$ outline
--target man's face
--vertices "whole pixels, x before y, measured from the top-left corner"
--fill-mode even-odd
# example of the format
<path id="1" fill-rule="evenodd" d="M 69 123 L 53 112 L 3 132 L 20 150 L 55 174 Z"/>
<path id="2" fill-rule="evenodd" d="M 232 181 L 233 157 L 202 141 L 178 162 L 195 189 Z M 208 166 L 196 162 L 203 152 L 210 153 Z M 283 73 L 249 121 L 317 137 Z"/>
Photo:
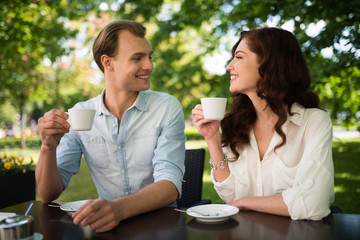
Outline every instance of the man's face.
<path id="1" fill-rule="evenodd" d="M 151 57 L 153 52 L 151 47 L 145 38 L 138 37 L 134 35 L 128 31 L 120 31 L 118 41 L 119 46 L 118 51 L 116 57 L 112 58 L 112 71 L 110 72 L 111 78 L 111 87 L 115 87 L 119 90 L 136 91 L 142 91 L 146 90 L 150 88 L 150 83 L 149 79 L 153 68 Z"/>

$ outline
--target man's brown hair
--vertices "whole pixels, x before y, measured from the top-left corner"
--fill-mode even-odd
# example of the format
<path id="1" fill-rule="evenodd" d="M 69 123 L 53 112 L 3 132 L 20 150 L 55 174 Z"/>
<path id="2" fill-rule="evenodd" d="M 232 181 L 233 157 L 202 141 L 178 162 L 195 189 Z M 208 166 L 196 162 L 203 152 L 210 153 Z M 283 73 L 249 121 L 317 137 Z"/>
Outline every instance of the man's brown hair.
<path id="1" fill-rule="evenodd" d="M 101 31 L 95 40 L 93 47 L 93 53 L 94 59 L 102 72 L 104 72 L 104 68 L 101 62 L 101 56 L 105 54 L 110 57 L 115 57 L 118 49 L 119 48 L 118 43 L 118 36 L 120 31 L 126 30 L 130 32 L 136 36 L 144 38 L 145 37 L 146 29 L 143 25 L 137 22 L 129 20 L 115 20 L 106 25 Z"/>

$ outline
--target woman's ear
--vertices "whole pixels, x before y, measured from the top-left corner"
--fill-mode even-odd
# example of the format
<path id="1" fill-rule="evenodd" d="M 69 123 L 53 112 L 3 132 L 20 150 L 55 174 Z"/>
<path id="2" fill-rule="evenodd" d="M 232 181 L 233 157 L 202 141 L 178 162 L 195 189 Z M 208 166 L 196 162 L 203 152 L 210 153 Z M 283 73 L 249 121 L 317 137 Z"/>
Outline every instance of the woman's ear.
<path id="1" fill-rule="evenodd" d="M 106 70 L 111 71 L 113 68 L 112 62 L 112 58 L 104 54 L 104 55 L 101 56 L 101 62 L 104 68 L 104 73 L 105 71 Z"/>

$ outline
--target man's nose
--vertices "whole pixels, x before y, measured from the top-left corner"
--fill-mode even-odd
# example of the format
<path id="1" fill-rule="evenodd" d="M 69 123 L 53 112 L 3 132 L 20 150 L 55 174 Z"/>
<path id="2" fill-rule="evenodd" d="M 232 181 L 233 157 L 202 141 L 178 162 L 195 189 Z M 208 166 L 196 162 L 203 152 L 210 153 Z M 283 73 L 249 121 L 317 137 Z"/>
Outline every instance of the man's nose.
<path id="1" fill-rule="evenodd" d="M 145 62 L 143 66 L 143 69 L 146 70 L 152 71 L 153 69 L 153 64 L 151 59 L 147 59 L 146 61 L 145 59 Z"/>

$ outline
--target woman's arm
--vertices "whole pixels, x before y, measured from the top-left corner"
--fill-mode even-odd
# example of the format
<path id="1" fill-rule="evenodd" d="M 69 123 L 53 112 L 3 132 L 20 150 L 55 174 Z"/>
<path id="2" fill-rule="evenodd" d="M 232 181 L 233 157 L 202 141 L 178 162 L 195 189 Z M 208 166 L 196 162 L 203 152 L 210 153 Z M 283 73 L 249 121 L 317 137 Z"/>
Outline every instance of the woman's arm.
<path id="1" fill-rule="evenodd" d="M 230 171 L 228 165 L 225 160 L 223 150 L 222 152 L 221 135 L 219 130 L 220 122 L 216 120 L 208 120 L 204 119 L 203 111 L 201 105 L 196 105 L 192 111 L 193 119 L 192 123 L 197 129 L 204 137 L 207 143 L 210 155 L 211 163 L 217 167 L 212 168 L 215 180 L 219 182 L 223 182 L 230 175 Z"/>
<path id="2" fill-rule="evenodd" d="M 232 205 L 239 208 L 241 210 L 251 210 L 266 213 L 279 215 L 286 216 L 290 216 L 287 206 L 284 201 L 282 195 L 283 194 L 277 194 L 275 195 L 258 197 L 258 196 L 249 197 L 245 197 L 235 201 L 227 203 L 227 204 Z"/>

